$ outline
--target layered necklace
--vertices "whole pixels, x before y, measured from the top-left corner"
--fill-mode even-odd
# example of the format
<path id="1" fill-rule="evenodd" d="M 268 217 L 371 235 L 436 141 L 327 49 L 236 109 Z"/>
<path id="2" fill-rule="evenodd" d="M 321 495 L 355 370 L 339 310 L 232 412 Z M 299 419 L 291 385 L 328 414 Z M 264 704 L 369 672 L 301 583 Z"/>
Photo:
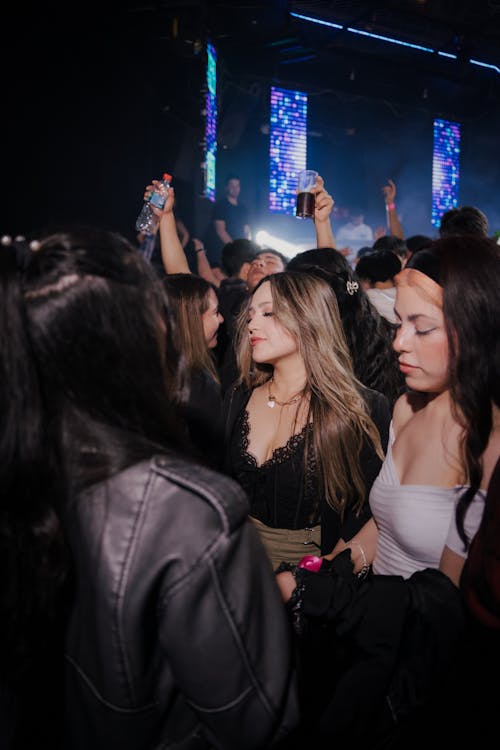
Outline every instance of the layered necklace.
<path id="1" fill-rule="evenodd" d="M 272 376 L 268 382 L 268 393 L 267 408 L 273 409 L 277 405 L 281 407 L 291 405 L 296 403 L 302 399 L 305 393 L 305 389 L 303 389 L 292 397 L 292 398 L 286 401 L 280 401 L 272 394 L 271 387 L 274 382 L 274 378 Z"/>

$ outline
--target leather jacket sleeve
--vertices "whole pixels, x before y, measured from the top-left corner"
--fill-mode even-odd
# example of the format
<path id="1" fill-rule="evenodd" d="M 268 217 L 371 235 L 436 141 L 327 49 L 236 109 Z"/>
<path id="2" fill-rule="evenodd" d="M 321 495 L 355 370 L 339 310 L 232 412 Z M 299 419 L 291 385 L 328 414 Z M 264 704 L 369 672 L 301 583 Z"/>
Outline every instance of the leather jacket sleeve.
<path id="1" fill-rule="evenodd" d="M 132 466 L 75 498 L 67 507 L 65 518 L 78 584 L 65 639 L 65 729 L 70 750 L 104 750 L 117 747 L 126 750 L 209 748 L 216 750 L 258 750 L 269 747 L 296 726 L 299 719 L 290 627 L 272 570 L 259 537 L 248 518 L 248 501 L 240 486 L 230 478 L 177 456 L 161 455 Z"/>
<path id="2" fill-rule="evenodd" d="M 242 516 L 240 503 L 225 504 L 219 491 L 217 514 L 210 502 L 199 504 L 193 526 L 204 530 L 204 536 L 197 535 L 198 550 L 191 550 L 191 559 L 171 560 L 163 578 L 159 611 L 159 638 L 177 685 L 201 720 L 214 747 L 228 750 L 265 747 L 288 733 L 299 720 L 291 655 L 291 640 L 286 615 L 272 571 L 257 533 L 244 512 Z M 195 536 L 193 527 L 190 531 L 191 539 Z"/>

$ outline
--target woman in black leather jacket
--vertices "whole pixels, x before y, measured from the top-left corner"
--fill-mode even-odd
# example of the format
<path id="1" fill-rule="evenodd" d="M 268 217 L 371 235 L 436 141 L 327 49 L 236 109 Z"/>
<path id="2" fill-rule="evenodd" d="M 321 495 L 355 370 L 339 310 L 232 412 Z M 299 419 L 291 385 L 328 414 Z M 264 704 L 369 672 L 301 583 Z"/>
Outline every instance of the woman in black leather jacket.
<path id="1" fill-rule="evenodd" d="M 265 748 L 284 737 L 298 720 L 288 627 L 279 593 L 258 535 L 248 520 L 248 500 L 234 481 L 192 461 L 183 445 L 184 428 L 172 407 L 178 357 L 171 345 L 167 300 L 160 284 L 141 257 L 123 238 L 108 232 L 76 231 L 47 238 L 24 271 L 17 268 L 13 256 L 5 250 L 1 257 L 1 412 L 4 418 L 0 457 L 1 514 L 0 557 L 4 574 L 0 590 L 0 732 L 1 747 L 63 746 L 72 750 L 175 748 Z M 64 728 L 59 698 L 64 693 Z"/>

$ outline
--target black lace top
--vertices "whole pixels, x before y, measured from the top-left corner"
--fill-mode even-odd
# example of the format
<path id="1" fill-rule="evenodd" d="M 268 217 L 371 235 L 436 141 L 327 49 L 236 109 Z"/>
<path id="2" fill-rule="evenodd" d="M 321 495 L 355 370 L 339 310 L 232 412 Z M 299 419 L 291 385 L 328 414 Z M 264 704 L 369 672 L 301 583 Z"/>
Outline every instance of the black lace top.
<path id="1" fill-rule="evenodd" d="M 250 505 L 250 514 L 268 526 L 278 528 L 299 529 L 321 523 L 322 555 L 330 552 L 340 538 L 349 539 L 362 527 L 371 514 L 367 499 L 362 514 L 356 515 L 349 507 L 342 518 L 328 505 L 318 478 L 312 447 L 307 451 L 307 459 L 304 452 L 306 442 L 312 442 L 312 425 L 306 425 L 300 433 L 293 435 L 285 445 L 276 449 L 270 458 L 259 466 L 254 456 L 248 452 L 250 426 L 246 408 L 251 392 L 243 387 L 229 389 L 224 398 L 223 416 L 225 425 L 225 453 L 224 470 L 238 481 L 247 493 Z M 387 443 L 390 414 L 387 399 L 379 393 L 365 389 L 372 417 L 379 429 L 384 449 Z M 367 498 L 372 484 L 382 464 L 371 444 L 366 441 L 359 459 L 364 477 Z"/>
<path id="2" fill-rule="evenodd" d="M 207 463 L 215 469 L 220 469 L 222 465 L 222 452 L 223 426 L 220 418 L 222 403 L 222 397 L 220 385 L 214 380 L 210 374 L 204 371 L 195 371 L 191 377 L 189 398 L 187 402 L 181 405 L 180 410 L 187 424 L 189 437 L 200 460 Z"/>
<path id="3" fill-rule="evenodd" d="M 311 436 L 311 425 L 305 425 L 301 432 L 292 436 L 284 446 L 275 449 L 270 459 L 258 466 L 255 457 L 248 452 L 249 440 L 249 421 L 247 409 L 243 409 L 237 419 L 230 452 L 233 474 L 245 490 L 250 500 L 251 515 L 271 527 L 297 529 L 316 525 L 319 521 L 319 498 L 315 474 L 315 464 L 312 450 L 308 450 L 306 462 L 304 452 L 307 432 Z"/>

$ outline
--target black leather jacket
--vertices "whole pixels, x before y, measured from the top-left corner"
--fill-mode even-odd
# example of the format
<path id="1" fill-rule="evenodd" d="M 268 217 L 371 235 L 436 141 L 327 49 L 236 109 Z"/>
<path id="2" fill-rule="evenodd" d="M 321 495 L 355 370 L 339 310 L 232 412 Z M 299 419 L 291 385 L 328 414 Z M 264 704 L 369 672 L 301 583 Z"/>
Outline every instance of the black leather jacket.
<path id="1" fill-rule="evenodd" d="M 79 496 L 67 509 L 66 526 L 76 567 L 77 591 L 66 638 L 66 747 L 72 750 L 129 750 L 208 747 L 227 749 L 265 748 L 283 737 L 297 723 L 298 713 L 289 632 L 285 613 L 271 569 L 257 533 L 247 518 L 249 504 L 239 486 L 227 477 L 178 458 L 160 456 L 135 465 Z"/>

